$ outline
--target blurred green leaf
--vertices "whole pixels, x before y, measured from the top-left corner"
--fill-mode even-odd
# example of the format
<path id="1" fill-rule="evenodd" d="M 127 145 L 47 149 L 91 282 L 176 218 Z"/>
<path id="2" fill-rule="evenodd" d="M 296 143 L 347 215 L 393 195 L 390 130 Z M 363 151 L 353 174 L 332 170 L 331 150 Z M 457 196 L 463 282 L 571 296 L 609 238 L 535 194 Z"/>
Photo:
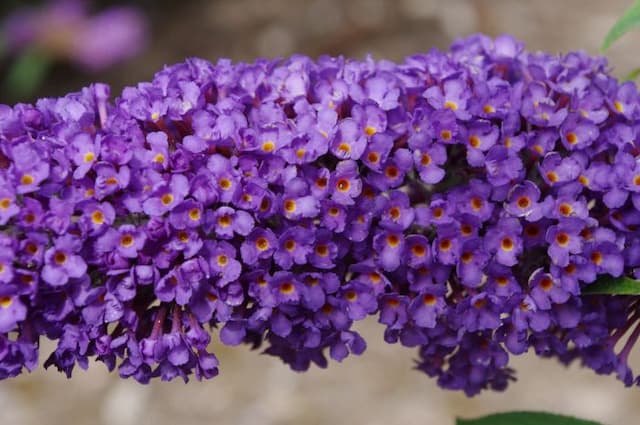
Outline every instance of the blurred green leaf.
<path id="1" fill-rule="evenodd" d="M 640 68 L 636 68 L 627 74 L 623 79 L 625 81 L 632 81 L 637 79 L 640 75 Z"/>
<path id="2" fill-rule="evenodd" d="M 601 51 L 605 51 L 618 39 L 632 28 L 635 27 L 640 26 L 640 0 L 636 0 L 624 13 L 621 17 L 608 32 L 601 47 Z"/>
<path id="3" fill-rule="evenodd" d="M 474 419 L 457 419 L 456 425 L 602 425 L 596 422 L 578 419 L 572 417 L 541 412 L 509 412 L 496 414 Z"/>
<path id="4" fill-rule="evenodd" d="M 621 295 L 640 295 L 640 281 L 627 277 L 613 277 L 609 275 L 604 275 L 600 277 L 593 283 L 587 286 L 582 292 L 584 294 L 598 294 Z"/>
<path id="5" fill-rule="evenodd" d="M 23 99 L 31 97 L 40 86 L 45 77 L 50 66 L 51 62 L 47 55 L 37 50 L 27 50 L 20 55 L 10 66 L 6 77 L 3 83 L 5 92 L 15 98 Z"/>

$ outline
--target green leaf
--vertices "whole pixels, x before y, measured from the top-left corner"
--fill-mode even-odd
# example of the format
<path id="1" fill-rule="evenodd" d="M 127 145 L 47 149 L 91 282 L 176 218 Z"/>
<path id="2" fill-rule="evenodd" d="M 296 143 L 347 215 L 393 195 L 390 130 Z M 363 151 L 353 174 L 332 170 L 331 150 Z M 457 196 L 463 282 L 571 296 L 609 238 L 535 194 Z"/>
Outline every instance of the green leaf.
<path id="1" fill-rule="evenodd" d="M 625 81 L 632 81 L 637 79 L 640 75 L 640 68 L 635 68 L 630 72 L 622 79 Z"/>
<path id="2" fill-rule="evenodd" d="M 640 295 L 640 281 L 625 276 L 619 277 L 613 277 L 609 275 L 602 275 L 593 283 L 587 286 L 582 292 L 584 294 L 598 294 L 621 295 Z"/>
<path id="3" fill-rule="evenodd" d="M 475 419 L 457 419 L 456 425 L 602 425 L 596 422 L 578 419 L 572 417 L 541 412 L 528 412 L 512 412 L 495 414 Z"/>
<path id="4" fill-rule="evenodd" d="M 636 0 L 633 5 L 628 8 L 621 17 L 608 32 L 601 47 L 601 51 L 605 51 L 618 39 L 632 28 L 635 27 L 640 26 L 640 0 Z"/>
<path id="5" fill-rule="evenodd" d="M 37 50 L 27 50 L 12 63 L 4 81 L 4 90 L 12 96 L 24 100 L 32 96 L 39 87 L 44 79 L 51 63 L 49 58 L 43 53 Z"/>

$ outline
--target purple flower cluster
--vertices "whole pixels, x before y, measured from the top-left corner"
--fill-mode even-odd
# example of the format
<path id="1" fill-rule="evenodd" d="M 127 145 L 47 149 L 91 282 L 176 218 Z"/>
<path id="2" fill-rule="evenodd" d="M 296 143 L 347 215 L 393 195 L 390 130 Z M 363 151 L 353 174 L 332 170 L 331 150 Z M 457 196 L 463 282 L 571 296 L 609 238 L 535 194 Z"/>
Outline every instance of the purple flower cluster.
<path id="1" fill-rule="evenodd" d="M 640 275 L 640 98 L 633 83 L 620 84 L 606 72 L 606 60 L 575 52 L 562 56 L 527 52 L 511 37 L 474 36 L 454 43 L 449 51 L 410 56 L 403 63 L 323 57 L 315 61 L 303 56 L 238 65 L 222 59 L 215 65 L 195 59 L 163 69 L 151 82 L 128 88 L 111 104 L 108 87 L 98 84 L 66 97 L 0 108 L 0 376 L 4 379 L 36 366 L 39 336 L 58 341 L 57 349 L 45 361 L 70 375 L 76 363 L 85 368 L 92 357 L 143 383 L 153 377 L 210 378 L 218 373 L 216 357 L 209 351 L 211 326 L 225 345 L 250 344 L 284 360 L 294 371 L 327 364 L 326 354 L 338 361 L 365 350 L 365 340 L 351 327 L 355 322 L 377 314 L 386 341 L 420 349 L 417 368 L 436 378 L 441 386 L 474 394 L 485 388 L 503 389 L 514 376 L 507 358 L 530 350 L 568 362 L 578 360 L 599 373 L 616 373 L 628 386 L 639 382 L 629 369 L 627 358 L 640 333 L 638 297 L 580 295 L 600 275 Z"/>

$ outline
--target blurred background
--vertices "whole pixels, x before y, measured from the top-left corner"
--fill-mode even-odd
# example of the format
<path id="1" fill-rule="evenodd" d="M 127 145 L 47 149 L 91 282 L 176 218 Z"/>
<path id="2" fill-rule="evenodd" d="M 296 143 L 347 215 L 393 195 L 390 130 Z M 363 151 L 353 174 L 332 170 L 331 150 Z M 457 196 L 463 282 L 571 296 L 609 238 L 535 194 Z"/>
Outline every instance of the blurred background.
<path id="1" fill-rule="evenodd" d="M 361 58 L 369 52 L 377 58 L 401 60 L 404 56 L 436 47 L 446 48 L 454 38 L 479 31 L 492 35 L 509 33 L 526 42 L 528 49 L 561 52 L 582 49 L 595 54 L 606 33 L 632 0 L 232 0 L 44 1 L 0 0 L 0 103 L 31 101 L 43 96 L 59 96 L 95 81 L 110 83 L 116 96 L 124 86 L 151 79 L 155 70 L 193 55 L 214 61 L 223 56 L 248 62 L 259 56 L 276 57 L 299 53 L 315 56 L 326 53 Z M 102 424 L 107 425 L 293 424 L 450 425 L 456 416 L 469 417 L 504 410 L 544 410 L 579 415 L 611 425 L 633 425 L 640 416 L 640 389 L 626 389 L 613 378 L 597 376 L 576 366 L 567 369 L 553 362 L 526 355 L 513 360 L 520 380 L 503 393 L 486 393 L 472 399 L 438 389 L 433 381 L 412 369 L 415 352 L 383 343 L 381 329 L 371 320 L 358 326 L 370 345 L 364 356 L 300 375 L 290 371 L 277 360 L 241 348 L 215 350 L 221 362 L 221 375 L 209 382 L 137 384 L 107 373 L 102 365 L 92 364 L 88 371 L 77 371 L 71 381 L 56 372 L 40 369 L 31 375 L 0 383 L 0 422 L 4 425 Z M 640 66 L 640 30 L 625 36 L 607 52 L 614 75 L 623 76 Z M 636 355 L 634 365 L 640 368 L 640 358 Z M 43 354 L 51 347 L 44 343 Z"/>

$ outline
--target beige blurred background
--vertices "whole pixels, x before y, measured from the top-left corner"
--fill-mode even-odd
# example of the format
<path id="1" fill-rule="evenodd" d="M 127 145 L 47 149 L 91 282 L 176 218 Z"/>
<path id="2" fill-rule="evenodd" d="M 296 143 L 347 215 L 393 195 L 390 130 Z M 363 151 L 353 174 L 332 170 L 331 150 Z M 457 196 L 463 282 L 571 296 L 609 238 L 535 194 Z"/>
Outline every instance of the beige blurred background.
<path id="1" fill-rule="evenodd" d="M 342 364 L 332 363 L 328 369 L 296 374 L 276 360 L 242 348 L 217 348 L 222 375 L 208 382 L 139 384 L 107 374 L 102 365 L 93 364 L 87 372 L 79 370 L 69 382 L 57 372 L 40 369 L 31 375 L 0 383 L 0 423 L 4 425 L 58 425 L 93 424 L 116 425 L 199 425 L 206 424 L 289 425 L 358 424 L 377 425 L 452 425 L 456 416 L 469 417 L 502 410 L 547 410 L 578 415 L 612 425 L 640 424 L 640 388 L 625 389 L 617 380 L 575 367 L 566 369 L 553 361 L 527 356 L 512 359 L 520 380 L 503 393 L 487 393 L 471 399 L 438 389 L 433 381 L 412 369 L 415 351 L 383 344 L 381 328 L 373 320 L 360 325 L 370 347 L 361 358 L 349 358 Z M 297 52 L 315 56 L 326 53 L 362 58 L 368 52 L 376 57 L 399 60 L 406 55 L 427 50 L 433 46 L 444 48 L 456 37 L 479 31 L 494 35 L 510 33 L 526 42 L 529 49 L 556 51 L 583 49 L 595 54 L 602 38 L 632 0 L 213 0 L 171 2 L 169 14 L 157 8 L 149 11 L 153 18 L 154 42 L 147 52 L 117 70 L 101 74 L 98 79 L 113 84 L 117 91 L 124 85 L 150 79 L 156 69 L 191 55 L 214 60 L 222 56 L 245 61 L 260 56 L 277 57 Z M 624 37 L 608 53 L 614 73 L 621 76 L 640 65 L 640 29 Z M 50 94 L 62 94 L 90 81 L 54 74 L 46 90 Z M 637 354 L 633 364 L 640 371 L 640 362 Z"/>

